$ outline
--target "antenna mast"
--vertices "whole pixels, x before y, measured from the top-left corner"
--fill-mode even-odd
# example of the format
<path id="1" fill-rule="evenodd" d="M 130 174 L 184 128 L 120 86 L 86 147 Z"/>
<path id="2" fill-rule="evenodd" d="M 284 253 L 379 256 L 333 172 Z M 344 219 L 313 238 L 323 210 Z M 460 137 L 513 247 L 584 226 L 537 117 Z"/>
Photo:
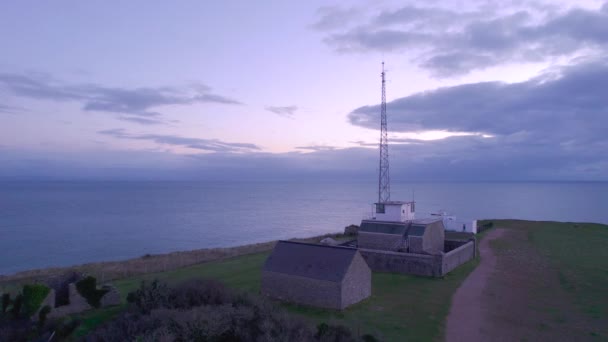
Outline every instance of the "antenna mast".
<path id="1" fill-rule="evenodd" d="M 379 167 L 379 176 L 378 203 L 384 203 L 390 200 L 390 185 L 389 164 L 387 126 L 386 101 L 385 78 L 384 62 L 382 62 L 382 71 L 381 75 L 382 83 L 381 118 L 381 132 L 379 150 L 380 154 Z"/>

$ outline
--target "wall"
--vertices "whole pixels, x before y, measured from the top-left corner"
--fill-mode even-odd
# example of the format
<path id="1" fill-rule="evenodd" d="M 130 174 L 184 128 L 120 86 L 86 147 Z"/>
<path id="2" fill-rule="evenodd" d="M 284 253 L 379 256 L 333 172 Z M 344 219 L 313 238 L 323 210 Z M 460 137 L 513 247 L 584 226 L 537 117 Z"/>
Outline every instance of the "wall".
<path id="1" fill-rule="evenodd" d="M 356 253 L 348 270 L 346 275 L 343 280 L 341 288 L 341 308 L 343 309 L 364 299 L 371 295 L 371 271 L 366 262 L 360 254 L 361 253 Z"/>
<path id="2" fill-rule="evenodd" d="M 406 221 L 414 220 L 415 218 L 415 211 L 412 211 L 412 203 L 406 203 L 401 209 L 401 220 L 405 222 Z"/>
<path id="3" fill-rule="evenodd" d="M 375 219 L 379 221 L 398 222 L 402 222 L 402 210 L 407 210 L 406 205 L 396 204 L 385 204 L 385 213 L 376 213 L 374 208 L 374 215 Z"/>
<path id="4" fill-rule="evenodd" d="M 337 283 L 302 277 L 267 271 L 262 271 L 261 293 L 266 296 L 285 301 L 324 308 L 341 309 L 341 298 L 340 283 Z"/>
<path id="5" fill-rule="evenodd" d="M 68 286 L 69 300 L 69 304 L 54 308 L 49 315 L 49 317 L 62 317 L 67 315 L 81 312 L 92 309 L 92 306 L 88 304 L 86 299 L 78 293 L 75 283 L 70 283 Z M 120 295 L 117 289 L 111 286 L 104 287 L 109 290 L 100 300 L 101 307 L 104 307 L 121 304 Z"/>
<path id="6" fill-rule="evenodd" d="M 457 267 L 474 258 L 476 251 L 475 240 L 471 240 L 451 251 L 443 255 L 442 272 L 444 275 L 451 271 Z"/>
<path id="7" fill-rule="evenodd" d="M 444 226 L 442 221 L 439 221 L 428 224 L 425 228 L 423 243 L 423 247 L 424 251 L 431 252 L 444 251 L 445 231 Z"/>
<path id="8" fill-rule="evenodd" d="M 464 245 L 470 241 L 471 240 L 459 240 L 453 239 L 455 240 L 446 239 L 444 243 L 444 252 L 447 253 L 459 247 Z"/>
<path id="9" fill-rule="evenodd" d="M 372 249 L 393 250 L 397 250 L 401 245 L 403 239 L 401 235 L 379 233 L 375 233 L 365 232 L 360 231 L 358 235 L 358 246 L 361 248 Z"/>
<path id="10" fill-rule="evenodd" d="M 453 240 L 446 240 L 446 245 L 454 246 L 458 244 L 456 248 L 450 252 L 433 255 L 409 253 L 403 253 L 359 248 L 359 251 L 373 272 L 377 272 L 400 273 L 424 276 L 441 277 L 459 266 L 474 258 L 476 253 L 476 249 L 475 240 L 470 240 L 465 242 Z"/>
<path id="11" fill-rule="evenodd" d="M 465 227 L 465 232 L 477 233 L 477 220 L 470 220 L 462 219 L 464 220 L 459 220 L 452 216 L 445 216 L 443 221 L 446 230 L 462 232 L 463 230 L 463 224 Z"/>
<path id="12" fill-rule="evenodd" d="M 407 253 L 402 253 L 365 249 L 360 248 L 359 251 L 372 271 L 379 272 L 410 274 L 423 276 L 442 277 L 442 255 L 431 255 Z"/>

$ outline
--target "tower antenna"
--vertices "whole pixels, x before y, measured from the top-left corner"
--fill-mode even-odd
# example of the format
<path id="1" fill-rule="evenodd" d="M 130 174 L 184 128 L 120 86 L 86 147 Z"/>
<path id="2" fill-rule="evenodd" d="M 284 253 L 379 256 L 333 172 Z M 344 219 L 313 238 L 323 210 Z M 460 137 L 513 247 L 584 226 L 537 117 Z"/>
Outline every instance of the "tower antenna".
<path id="1" fill-rule="evenodd" d="M 380 154 L 379 163 L 379 174 L 378 203 L 384 203 L 390 201 L 390 181 L 389 166 L 388 143 L 387 123 L 386 104 L 385 74 L 384 61 L 382 63 L 382 71 L 381 75 L 382 83 L 381 119 L 381 132 L 379 150 Z"/>

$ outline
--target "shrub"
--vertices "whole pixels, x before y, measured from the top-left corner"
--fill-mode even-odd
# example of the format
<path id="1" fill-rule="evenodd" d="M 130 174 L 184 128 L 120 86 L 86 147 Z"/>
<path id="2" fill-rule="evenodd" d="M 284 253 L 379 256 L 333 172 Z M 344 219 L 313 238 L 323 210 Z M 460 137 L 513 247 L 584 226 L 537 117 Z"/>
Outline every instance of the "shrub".
<path id="1" fill-rule="evenodd" d="M 132 292 L 127 295 L 127 302 L 131 303 L 136 308 L 145 315 L 154 309 L 168 306 L 170 291 L 166 284 L 161 283 L 157 280 L 155 280 L 149 285 L 144 281 L 140 282 L 140 287 L 136 291 Z"/>
<path id="2" fill-rule="evenodd" d="M 42 303 L 49 293 L 50 289 L 46 286 L 41 284 L 29 284 L 23 286 L 23 307 L 24 313 L 28 316 L 33 315 L 39 308 Z"/>
<path id="3" fill-rule="evenodd" d="M 232 302 L 233 298 L 232 292 L 227 289 L 221 282 L 214 280 L 190 280 L 192 281 L 187 281 L 169 290 L 169 308 L 186 309 L 206 305 L 219 305 Z"/>
<path id="4" fill-rule="evenodd" d="M 100 306 L 100 299 L 109 291 L 106 289 L 98 289 L 96 285 L 96 280 L 93 276 L 89 276 L 77 282 L 76 283 L 76 288 L 79 294 L 83 296 L 92 307 L 99 308 Z"/>
<path id="5" fill-rule="evenodd" d="M 323 324 L 316 332 L 301 318 L 290 314 L 266 299 L 248 294 L 238 294 L 225 287 L 222 283 L 212 280 L 194 280 L 185 282 L 174 287 L 170 287 L 156 280 L 150 283 L 142 282 L 137 290 L 129 294 L 127 299 L 134 309 L 123 313 L 114 320 L 98 328 L 86 337 L 85 341 L 103 341 L 107 342 L 131 340 L 144 341 L 288 341 L 292 342 L 307 341 L 359 341 L 347 327 Z M 364 341 L 374 342 L 375 338 L 371 336 Z"/>
<path id="6" fill-rule="evenodd" d="M 19 317 L 20 317 L 23 303 L 23 296 L 22 294 L 18 294 L 12 302 L 11 313 L 15 319 Z"/>
<path id="7" fill-rule="evenodd" d="M 2 296 L 2 309 L 1 307 L 2 313 L 6 313 L 10 304 L 11 304 L 10 294 L 8 293 L 3 293 Z"/>
<path id="8" fill-rule="evenodd" d="M 46 322 L 47 316 L 51 311 L 51 307 L 47 305 L 43 306 L 45 307 L 42 307 L 38 314 L 38 318 L 39 330 L 42 330 Z"/>
<path id="9" fill-rule="evenodd" d="M 317 332 L 314 337 L 319 341 L 336 342 L 346 342 L 357 341 L 350 329 L 340 325 L 329 325 L 325 323 L 322 323 L 317 326 Z"/>
<path id="10" fill-rule="evenodd" d="M 344 235 L 352 236 L 357 235 L 360 227 L 356 225 L 352 224 L 350 225 L 345 227 L 344 231 Z"/>

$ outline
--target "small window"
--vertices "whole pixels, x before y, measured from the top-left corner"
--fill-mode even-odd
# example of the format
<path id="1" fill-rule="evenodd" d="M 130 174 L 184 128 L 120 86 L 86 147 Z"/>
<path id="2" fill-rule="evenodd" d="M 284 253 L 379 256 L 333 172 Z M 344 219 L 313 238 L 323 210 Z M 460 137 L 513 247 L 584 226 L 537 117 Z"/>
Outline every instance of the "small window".
<path id="1" fill-rule="evenodd" d="M 405 213 L 405 210 L 402 210 L 402 213 Z"/>
<path id="2" fill-rule="evenodd" d="M 384 214 L 385 212 L 385 205 L 382 203 L 377 203 L 376 206 L 376 213 L 380 213 Z"/>

